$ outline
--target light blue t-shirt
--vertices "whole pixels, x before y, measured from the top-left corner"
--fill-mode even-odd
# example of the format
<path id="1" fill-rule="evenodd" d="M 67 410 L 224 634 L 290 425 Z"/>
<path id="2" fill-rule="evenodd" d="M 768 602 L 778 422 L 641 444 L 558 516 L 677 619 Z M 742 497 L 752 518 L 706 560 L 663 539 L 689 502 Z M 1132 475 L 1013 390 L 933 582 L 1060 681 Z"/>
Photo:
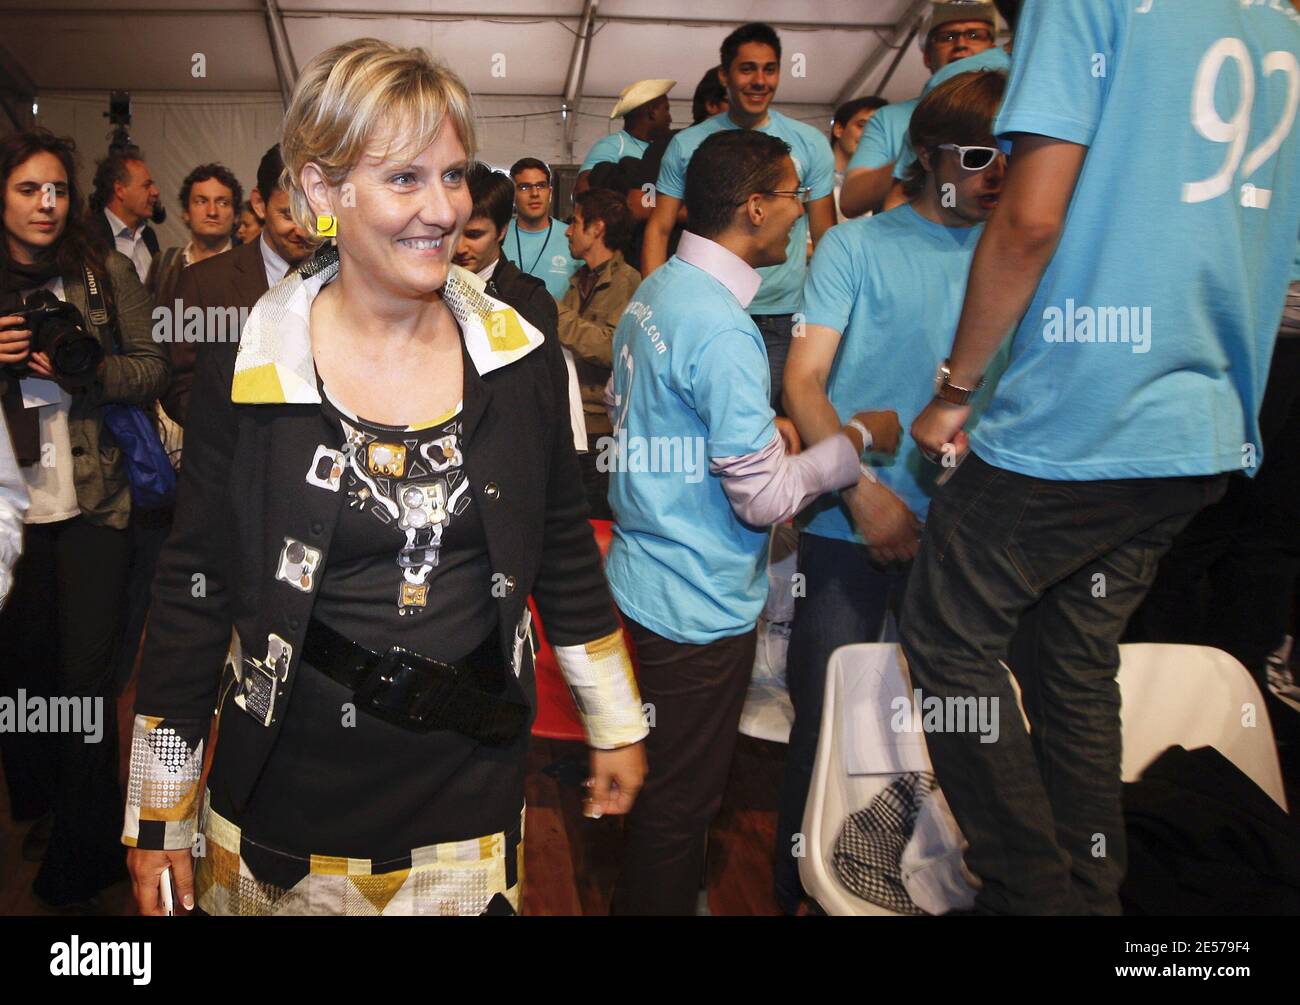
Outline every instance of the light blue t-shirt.
<path id="1" fill-rule="evenodd" d="M 768 109 L 769 121 L 757 131 L 782 139 L 789 145 L 800 185 L 811 187 L 810 200 L 831 196 L 834 188 L 834 158 L 826 136 L 810 125 L 790 118 L 773 109 Z M 748 309 L 754 315 L 791 314 L 800 310 L 802 289 L 807 267 L 808 220 L 806 214 L 799 218 L 791 232 L 787 246 L 787 259 L 782 265 L 758 269 L 763 284 Z M 670 143 L 662 160 L 657 183 L 657 191 L 677 199 L 684 199 L 686 169 L 692 155 L 704 140 L 715 133 L 739 127 L 723 112 L 677 133 Z"/>
<path id="2" fill-rule="evenodd" d="M 1089 147 L 1057 249 L 1014 338 L 1010 363 L 972 441 L 978 455 L 995 465 L 1045 479 L 1081 480 L 1200 475 L 1242 469 L 1253 475 L 1261 456 L 1257 420 L 1300 227 L 1300 149 L 1287 87 L 1300 88 L 1300 15 L 1289 4 L 1244 6 L 1235 0 L 1185 0 L 1138 5 L 1128 0 L 1029 0 L 1022 9 L 1009 88 L 994 129 L 1003 142 L 1016 132 L 1045 135 Z M 1225 143 L 1219 117 L 1239 120 L 1238 144 Z"/>
<path id="3" fill-rule="evenodd" d="M 597 164 L 607 162 L 615 163 L 627 156 L 641 158 L 650 145 L 648 141 L 637 138 L 625 130 L 621 130 L 615 133 L 602 137 L 593 144 L 580 167 L 579 173 L 589 171 Z"/>
<path id="4" fill-rule="evenodd" d="M 998 45 L 977 54 L 954 61 L 941 69 L 932 76 L 923 89 L 921 97 L 922 100 L 937 87 L 960 74 L 969 72 L 990 71 L 1010 72 L 1011 64 L 1010 56 Z M 895 164 L 893 175 L 896 179 L 903 179 L 916 159 L 912 146 L 909 133 L 905 130 L 902 146 Z M 910 129 L 910 115 L 907 127 Z"/>
<path id="5" fill-rule="evenodd" d="M 754 528 L 739 520 L 723 491 L 721 479 L 709 472 L 709 458 L 751 454 L 770 443 L 775 434 L 766 351 L 757 327 L 730 291 L 710 274 L 674 255 L 639 286 L 614 332 L 615 441 L 626 447 L 610 476 L 609 501 L 616 519 L 605 570 L 615 600 L 625 614 L 658 634 L 682 643 L 702 644 L 742 633 L 754 627 L 768 593 L 766 566 L 768 528 Z"/>
<path id="6" fill-rule="evenodd" d="M 512 219 L 507 229 L 503 247 L 506 257 L 523 271 L 543 281 L 552 297 L 562 299 L 568 287 L 569 279 L 584 263 L 580 260 L 570 258 L 566 235 L 567 223 L 552 219 L 548 230 L 534 232 L 518 229 L 517 219 Z"/>
<path id="7" fill-rule="evenodd" d="M 919 103 L 919 97 L 890 104 L 878 109 L 871 117 L 864 128 L 858 145 L 846 169 L 846 175 L 857 169 L 877 169 L 896 161 L 903 147 L 912 113 Z"/>
<path id="8" fill-rule="evenodd" d="M 888 213 L 850 220 L 831 229 L 816 250 L 805 289 L 805 322 L 839 331 L 842 337 L 827 383 L 827 395 L 843 423 L 862 410 L 895 409 L 905 431 L 933 397 L 936 368 L 947 356 L 961 311 L 970 264 L 984 225 L 955 229 L 932 222 L 905 204 Z M 920 520 L 924 520 L 942 468 L 926 459 L 906 431 L 895 455 L 868 454 L 880 482 L 895 492 Z M 838 494 L 832 492 L 804 511 L 801 521 L 806 531 L 821 536 L 862 543 Z M 976 415 L 986 401 L 997 370 L 996 364 L 975 402 Z"/>

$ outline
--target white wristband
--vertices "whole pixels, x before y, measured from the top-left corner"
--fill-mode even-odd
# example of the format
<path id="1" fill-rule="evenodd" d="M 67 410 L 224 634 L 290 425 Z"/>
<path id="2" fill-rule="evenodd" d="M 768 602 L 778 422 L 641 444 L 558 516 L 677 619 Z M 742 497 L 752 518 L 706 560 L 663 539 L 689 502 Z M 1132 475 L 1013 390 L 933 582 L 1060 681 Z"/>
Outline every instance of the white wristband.
<path id="1" fill-rule="evenodd" d="M 856 429 L 862 437 L 863 441 L 862 453 L 870 450 L 873 445 L 873 439 L 872 435 L 862 422 L 855 418 L 851 418 L 846 424 L 848 427 Z"/>
<path id="2" fill-rule="evenodd" d="M 860 462 L 860 472 L 871 484 L 878 484 L 878 479 L 873 470 L 872 467 L 864 462 Z"/>

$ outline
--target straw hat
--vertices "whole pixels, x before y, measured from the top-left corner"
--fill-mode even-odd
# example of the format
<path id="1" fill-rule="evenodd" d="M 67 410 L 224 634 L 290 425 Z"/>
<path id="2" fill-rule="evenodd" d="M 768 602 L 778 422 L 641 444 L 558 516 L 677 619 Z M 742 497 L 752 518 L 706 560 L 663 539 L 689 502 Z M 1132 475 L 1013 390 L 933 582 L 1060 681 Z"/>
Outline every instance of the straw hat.
<path id="1" fill-rule="evenodd" d="M 662 79 L 647 79 L 631 84 L 621 92 L 619 98 L 610 114 L 611 119 L 627 115 L 635 109 L 668 93 L 676 85 L 676 80 Z"/>

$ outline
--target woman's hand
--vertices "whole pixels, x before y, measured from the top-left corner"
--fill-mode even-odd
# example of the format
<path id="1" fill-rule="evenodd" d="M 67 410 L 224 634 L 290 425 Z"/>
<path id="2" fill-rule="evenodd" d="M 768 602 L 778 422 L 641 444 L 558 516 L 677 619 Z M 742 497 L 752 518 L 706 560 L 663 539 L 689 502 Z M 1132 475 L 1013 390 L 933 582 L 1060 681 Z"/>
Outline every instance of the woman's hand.
<path id="1" fill-rule="evenodd" d="M 0 317 L 0 367 L 22 364 L 28 360 L 32 333 L 30 329 L 9 327 L 26 323 L 20 316 L 9 315 Z"/>
<path id="2" fill-rule="evenodd" d="M 27 363 L 29 371 L 32 376 L 53 380 L 58 380 L 52 369 L 52 365 L 47 354 L 42 352 L 33 352 L 28 355 Z"/>
<path id="3" fill-rule="evenodd" d="M 132 880 L 133 892 L 140 914 L 146 916 L 166 916 L 160 897 L 160 883 L 163 872 L 170 866 L 175 890 L 175 899 L 188 912 L 194 908 L 192 852 L 188 848 L 168 851 L 133 848 L 127 852 L 127 864 Z"/>
<path id="4" fill-rule="evenodd" d="M 609 815 L 625 814 L 630 811 L 646 774 L 646 761 L 643 742 L 638 742 L 612 750 L 592 750 L 590 760 L 592 776 L 587 783 L 589 794 L 584 803 L 584 815 L 594 818 Z"/>

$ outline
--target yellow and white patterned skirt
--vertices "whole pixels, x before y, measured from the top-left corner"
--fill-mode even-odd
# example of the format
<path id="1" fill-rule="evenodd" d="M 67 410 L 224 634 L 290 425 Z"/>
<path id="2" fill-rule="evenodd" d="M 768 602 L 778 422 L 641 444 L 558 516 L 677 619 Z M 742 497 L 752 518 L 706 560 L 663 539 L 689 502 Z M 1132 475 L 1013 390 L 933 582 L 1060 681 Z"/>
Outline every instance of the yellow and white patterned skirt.
<path id="1" fill-rule="evenodd" d="M 517 830 L 467 840 L 418 847 L 401 858 L 383 862 L 332 856 L 300 856 L 277 851 L 251 841 L 236 824 L 219 815 L 205 798 L 195 882 L 198 907 L 209 915 L 231 916 L 312 915 L 374 916 L 379 915 L 481 915 L 498 893 L 518 912 L 523 871 L 523 812 Z"/>

